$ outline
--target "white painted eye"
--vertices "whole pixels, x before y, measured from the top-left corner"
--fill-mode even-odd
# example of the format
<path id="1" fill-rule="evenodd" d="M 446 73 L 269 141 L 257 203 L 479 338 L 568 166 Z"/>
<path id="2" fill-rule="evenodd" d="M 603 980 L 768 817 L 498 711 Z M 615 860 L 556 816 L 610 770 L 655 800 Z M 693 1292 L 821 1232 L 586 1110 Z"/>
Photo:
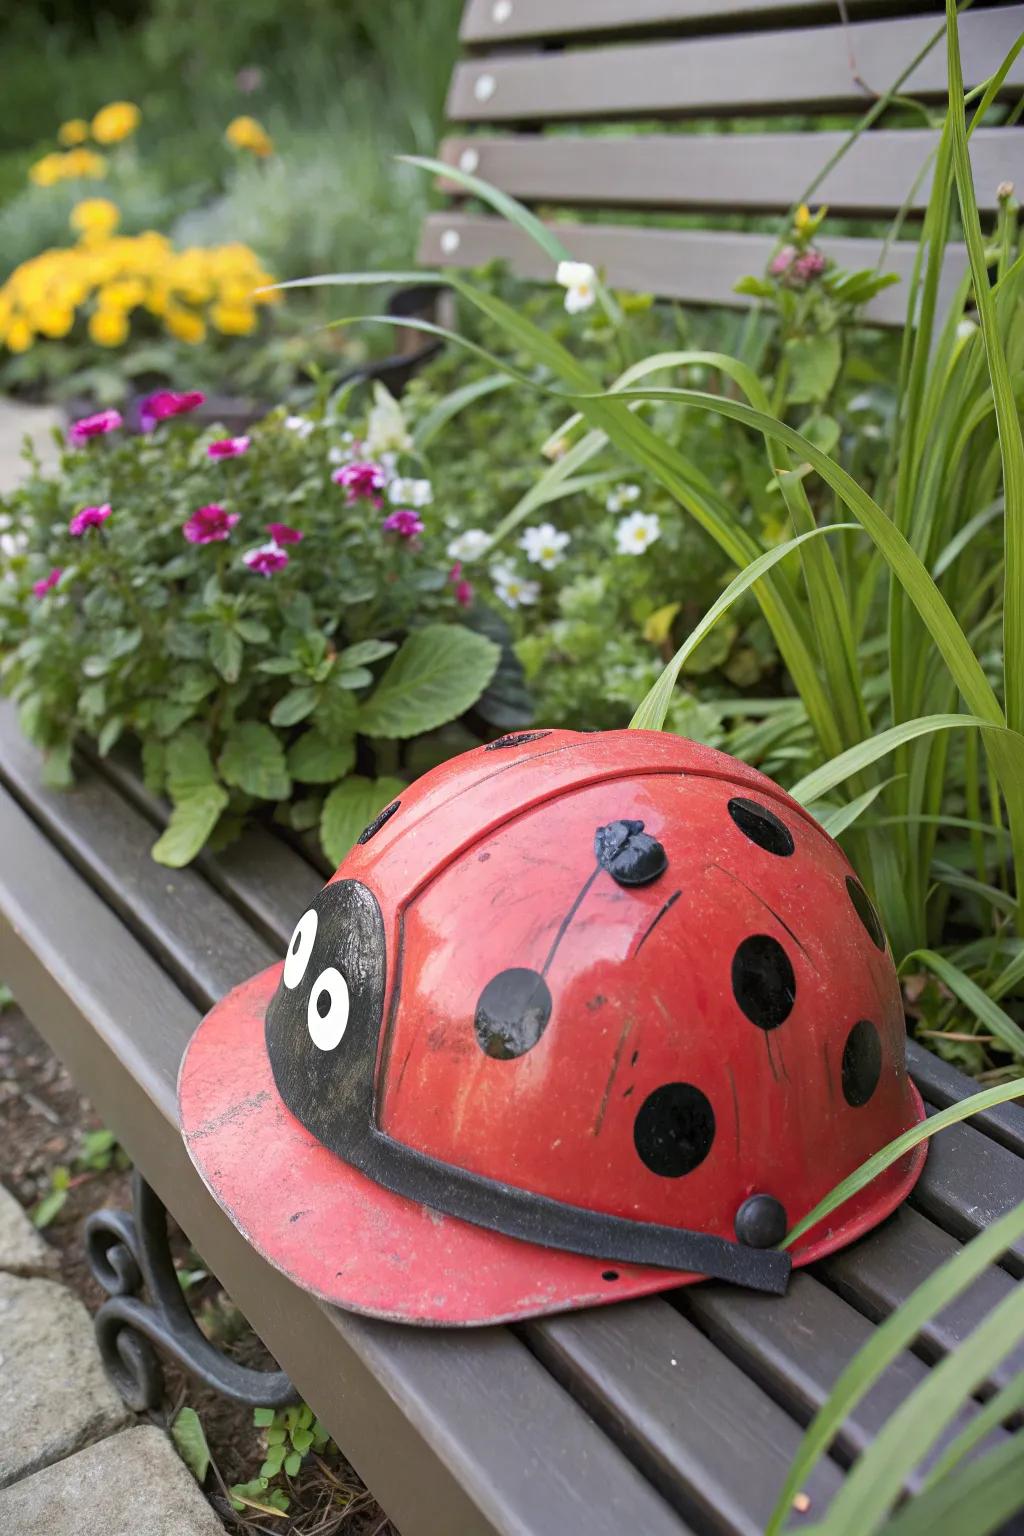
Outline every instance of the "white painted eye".
<path id="1" fill-rule="evenodd" d="M 293 990 L 303 979 L 309 962 L 316 936 L 318 923 L 316 910 L 310 909 L 299 920 L 293 932 L 285 961 L 283 976 L 285 986 Z"/>
<path id="2" fill-rule="evenodd" d="M 336 968 L 330 967 L 320 973 L 311 989 L 307 1009 L 307 1024 L 312 1042 L 320 1049 L 326 1051 L 333 1049 L 339 1044 L 346 1030 L 349 1014 L 349 990 L 344 977 Z"/>

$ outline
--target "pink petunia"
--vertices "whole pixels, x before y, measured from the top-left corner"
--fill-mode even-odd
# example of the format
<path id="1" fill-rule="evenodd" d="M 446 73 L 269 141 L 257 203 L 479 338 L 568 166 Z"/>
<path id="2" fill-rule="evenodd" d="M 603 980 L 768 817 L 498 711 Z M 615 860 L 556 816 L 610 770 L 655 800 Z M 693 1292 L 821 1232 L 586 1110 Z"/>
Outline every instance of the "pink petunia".
<path id="1" fill-rule="evenodd" d="M 266 577 L 285 568 L 289 562 L 289 555 L 273 541 L 271 541 L 248 552 L 242 558 L 249 569 Z"/>
<path id="2" fill-rule="evenodd" d="M 280 522 L 273 522 L 265 526 L 270 534 L 272 541 L 279 545 L 296 544 L 302 541 L 305 535 L 302 531 Z"/>
<path id="3" fill-rule="evenodd" d="M 474 597 L 474 590 L 471 583 L 462 577 L 463 564 L 458 560 L 449 571 L 448 580 L 454 587 L 454 597 L 459 606 L 468 608 L 472 605 Z"/>
<path id="4" fill-rule="evenodd" d="M 793 280 L 805 284 L 821 274 L 825 268 L 825 258 L 820 252 L 814 249 L 809 249 L 799 256 L 793 264 L 791 276 Z"/>
<path id="5" fill-rule="evenodd" d="M 80 447 L 94 437 L 101 436 L 118 429 L 123 425 L 123 417 L 117 410 L 108 409 L 87 417 L 81 418 L 72 423 L 68 433 L 68 442 L 75 447 Z"/>
<path id="6" fill-rule="evenodd" d="M 193 544 L 204 544 L 224 541 L 228 539 L 232 530 L 240 520 L 240 514 L 227 512 L 225 508 L 217 504 L 211 504 L 198 508 L 183 526 L 183 533 L 186 540 Z"/>
<path id="7" fill-rule="evenodd" d="M 171 417 L 192 411 L 205 402 L 205 395 L 199 391 L 178 392 L 169 390 L 155 392 L 144 399 L 139 408 L 140 424 L 145 432 L 150 432 L 158 423 Z"/>
<path id="8" fill-rule="evenodd" d="M 63 573 L 61 568 L 53 568 L 48 575 L 35 583 L 32 590 L 36 598 L 42 598 L 56 587 Z"/>
<path id="9" fill-rule="evenodd" d="M 416 512 L 408 509 L 398 509 L 387 516 L 383 521 L 382 526 L 383 530 L 394 533 L 403 539 L 413 539 L 423 532 L 425 525 Z"/>
<path id="10" fill-rule="evenodd" d="M 769 269 L 771 275 L 778 277 L 787 273 L 797 255 L 796 248 L 791 245 L 786 245 L 780 249 L 771 262 Z"/>
<path id="11" fill-rule="evenodd" d="M 376 507 L 380 507 L 380 494 L 385 488 L 387 481 L 386 473 L 381 465 L 373 461 L 355 461 L 344 465 L 332 473 L 331 480 L 345 489 L 348 501 L 352 503 L 360 499 L 370 499 Z"/>
<path id="12" fill-rule="evenodd" d="M 98 506 L 88 506 L 82 509 L 71 518 L 68 525 L 69 533 L 74 537 L 81 537 L 91 528 L 99 528 L 112 514 L 111 504 L 103 504 Z"/>
<path id="13" fill-rule="evenodd" d="M 246 453 L 251 443 L 251 438 L 245 435 L 217 440 L 209 444 L 207 451 L 209 457 L 213 459 L 226 459 L 239 457 Z"/>

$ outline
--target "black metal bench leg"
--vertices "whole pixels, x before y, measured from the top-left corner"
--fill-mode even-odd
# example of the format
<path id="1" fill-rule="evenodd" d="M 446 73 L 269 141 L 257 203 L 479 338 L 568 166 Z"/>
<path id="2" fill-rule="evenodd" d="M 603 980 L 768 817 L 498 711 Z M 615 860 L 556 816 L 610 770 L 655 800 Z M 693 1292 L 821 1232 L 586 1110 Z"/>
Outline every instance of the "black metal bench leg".
<path id="1" fill-rule="evenodd" d="M 106 1371 L 127 1405 L 136 1413 L 157 1408 L 163 1397 L 163 1372 L 153 1344 L 170 1354 L 184 1370 L 226 1397 L 255 1406 L 282 1407 L 300 1400 L 284 1372 L 252 1369 L 227 1358 L 200 1331 L 185 1300 L 171 1256 L 165 1207 L 136 1169 L 133 1175 L 133 1214 L 115 1210 L 100 1210 L 88 1217 L 85 1228 L 86 1251 L 91 1270 L 110 1298 L 100 1308 L 93 1322 Z M 136 1295 L 144 1286 L 150 1299 L 147 1303 Z"/>

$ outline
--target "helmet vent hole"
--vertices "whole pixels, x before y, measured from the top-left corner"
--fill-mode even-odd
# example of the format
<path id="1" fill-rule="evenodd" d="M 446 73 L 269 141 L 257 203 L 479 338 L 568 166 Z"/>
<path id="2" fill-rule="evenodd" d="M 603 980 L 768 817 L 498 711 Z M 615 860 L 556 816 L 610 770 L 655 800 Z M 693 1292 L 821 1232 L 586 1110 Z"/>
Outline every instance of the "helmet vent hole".
<path id="1" fill-rule="evenodd" d="M 796 980 L 792 964 L 783 946 L 770 935 L 755 934 L 742 941 L 735 953 L 732 964 L 732 987 L 737 1004 L 746 1017 L 761 1030 L 770 1031 L 780 1026 L 789 1016 L 796 998 Z"/>
<path id="2" fill-rule="evenodd" d="M 743 797 L 734 797 L 728 803 L 728 812 L 735 825 L 744 836 L 764 850 L 776 856 L 787 857 L 793 854 L 795 846 L 793 837 L 787 826 L 773 811 L 756 801 Z"/>

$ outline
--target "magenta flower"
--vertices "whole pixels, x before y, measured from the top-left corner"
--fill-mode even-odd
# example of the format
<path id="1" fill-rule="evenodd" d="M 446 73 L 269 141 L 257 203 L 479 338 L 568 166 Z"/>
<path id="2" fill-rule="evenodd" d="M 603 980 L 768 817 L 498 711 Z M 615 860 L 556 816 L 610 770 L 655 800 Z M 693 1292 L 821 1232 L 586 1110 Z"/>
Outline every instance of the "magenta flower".
<path id="1" fill-rule="evenodd" d="M 74 537 L 81 537 L 91 528 L 98 528 L 112 515 L 112 509 L 110 503 L 97 506 L 88 506 L 82 509 L 71 518 L 68 525 L 69 533 Z"/>
<path id="2" fill-rule="evenodd" d="M 474 590 L 471 583 L 462 577 L 463 563 L 459 561 L 454 564 L 449 572 L 448 581 L 454 585 L 454 596 L 458 605 L 467 608 L 472 605 L 474 597 Z"/>
<path id="3" fill-rule="evenodd" d="M 334 471 L 331 477 L 334 482 L 344 488 L 350 503 L 360 499 L 370 499 L 376 507 L 380 507 L 380 494 L 387 484 L 387 476 L 382 466 L 374 461 L 355 461 L 344 465 Z"/>
<path id="4" fill-rule="evenodd" d="M 48 575 L 35 583 L 32 590 L 35 596 L 41 599 L 56 587 L 63 573 L 61 568 L 53 568 Z"/>
<path id="5" fill-rule="evenodd" d="M 198 508 L 183 526 L 183 533 L 186 540 L 193 544 L 204 544 L 228 540 L 231 531 L 240 520 L 240 514 L 227 512 L 225 508 L 217 504 L 211 504 Z"/>
<path id="6" fill-rule="evenodd" d="M 284 569 L 289 562 L 289 555 L 274 542 L 271 541 L 248 552 L 243 556 L 244 562 L 250 570 L 267 577 L 276 572 Z"/>
<path id="7" fill-rule="evenodd" d="M 139 408 L 140 424 L 145 432 L 150 432 L 160 422 L 171 417 L 192 411 L 204 402 L 205 396 L 202 392 L 194 391 L 180 392 L 166 390 L 155 392 L 144 399 Z"/>
<path id="8" fill-rule="evenodd" d="M 249 448 L 252 439 L 248 436 L 222 438 L 209 444 L 207 451 L 209 457 L 215 459 L 225 459 L 238 457 L 244 454 Z"/>
<path id="9" fill-rule="evenodd" d="M 769 270 L 772 275 L 778 277 L 787 273 L 797 254 L 795 246 L 787 245 L 780 249 L 771 262 Z"/>
<path id="10" fill-rule="evenodd" d="M 72 423 L 68 433 L 68 442 L 75 447 L 83 446 L 89 439 L 106 434 L 123 426 L 123 418 L 117 410 L 109 409 L 87 417 L 81 418 Z"/>
<path id="11" fill-rule="evenodd" d="M 799 256 L 793 264 L 791 275 L 794 281 L 805 284 L 820 275 L 825 270 L 825 258 L 820 252 L 814 249 L 809 249 Z"/>
<path id="12" fill-rule="evenodd" d="M 273 542 L 279 545 L 296 544 L 302 541 L 304 537 L 303 532 L 288 525 L 278 522 L 272 522 L 266 526 Z"/>
<path id="13" fill-rule="evenodd" d="M 416 512 L 408 509 L 398 509 L 387 516 L 383 521 L 382 526 L 383 530 L 397 534 L 402 539 L 413 539 L 423 532 L 425 525 Z"/>

